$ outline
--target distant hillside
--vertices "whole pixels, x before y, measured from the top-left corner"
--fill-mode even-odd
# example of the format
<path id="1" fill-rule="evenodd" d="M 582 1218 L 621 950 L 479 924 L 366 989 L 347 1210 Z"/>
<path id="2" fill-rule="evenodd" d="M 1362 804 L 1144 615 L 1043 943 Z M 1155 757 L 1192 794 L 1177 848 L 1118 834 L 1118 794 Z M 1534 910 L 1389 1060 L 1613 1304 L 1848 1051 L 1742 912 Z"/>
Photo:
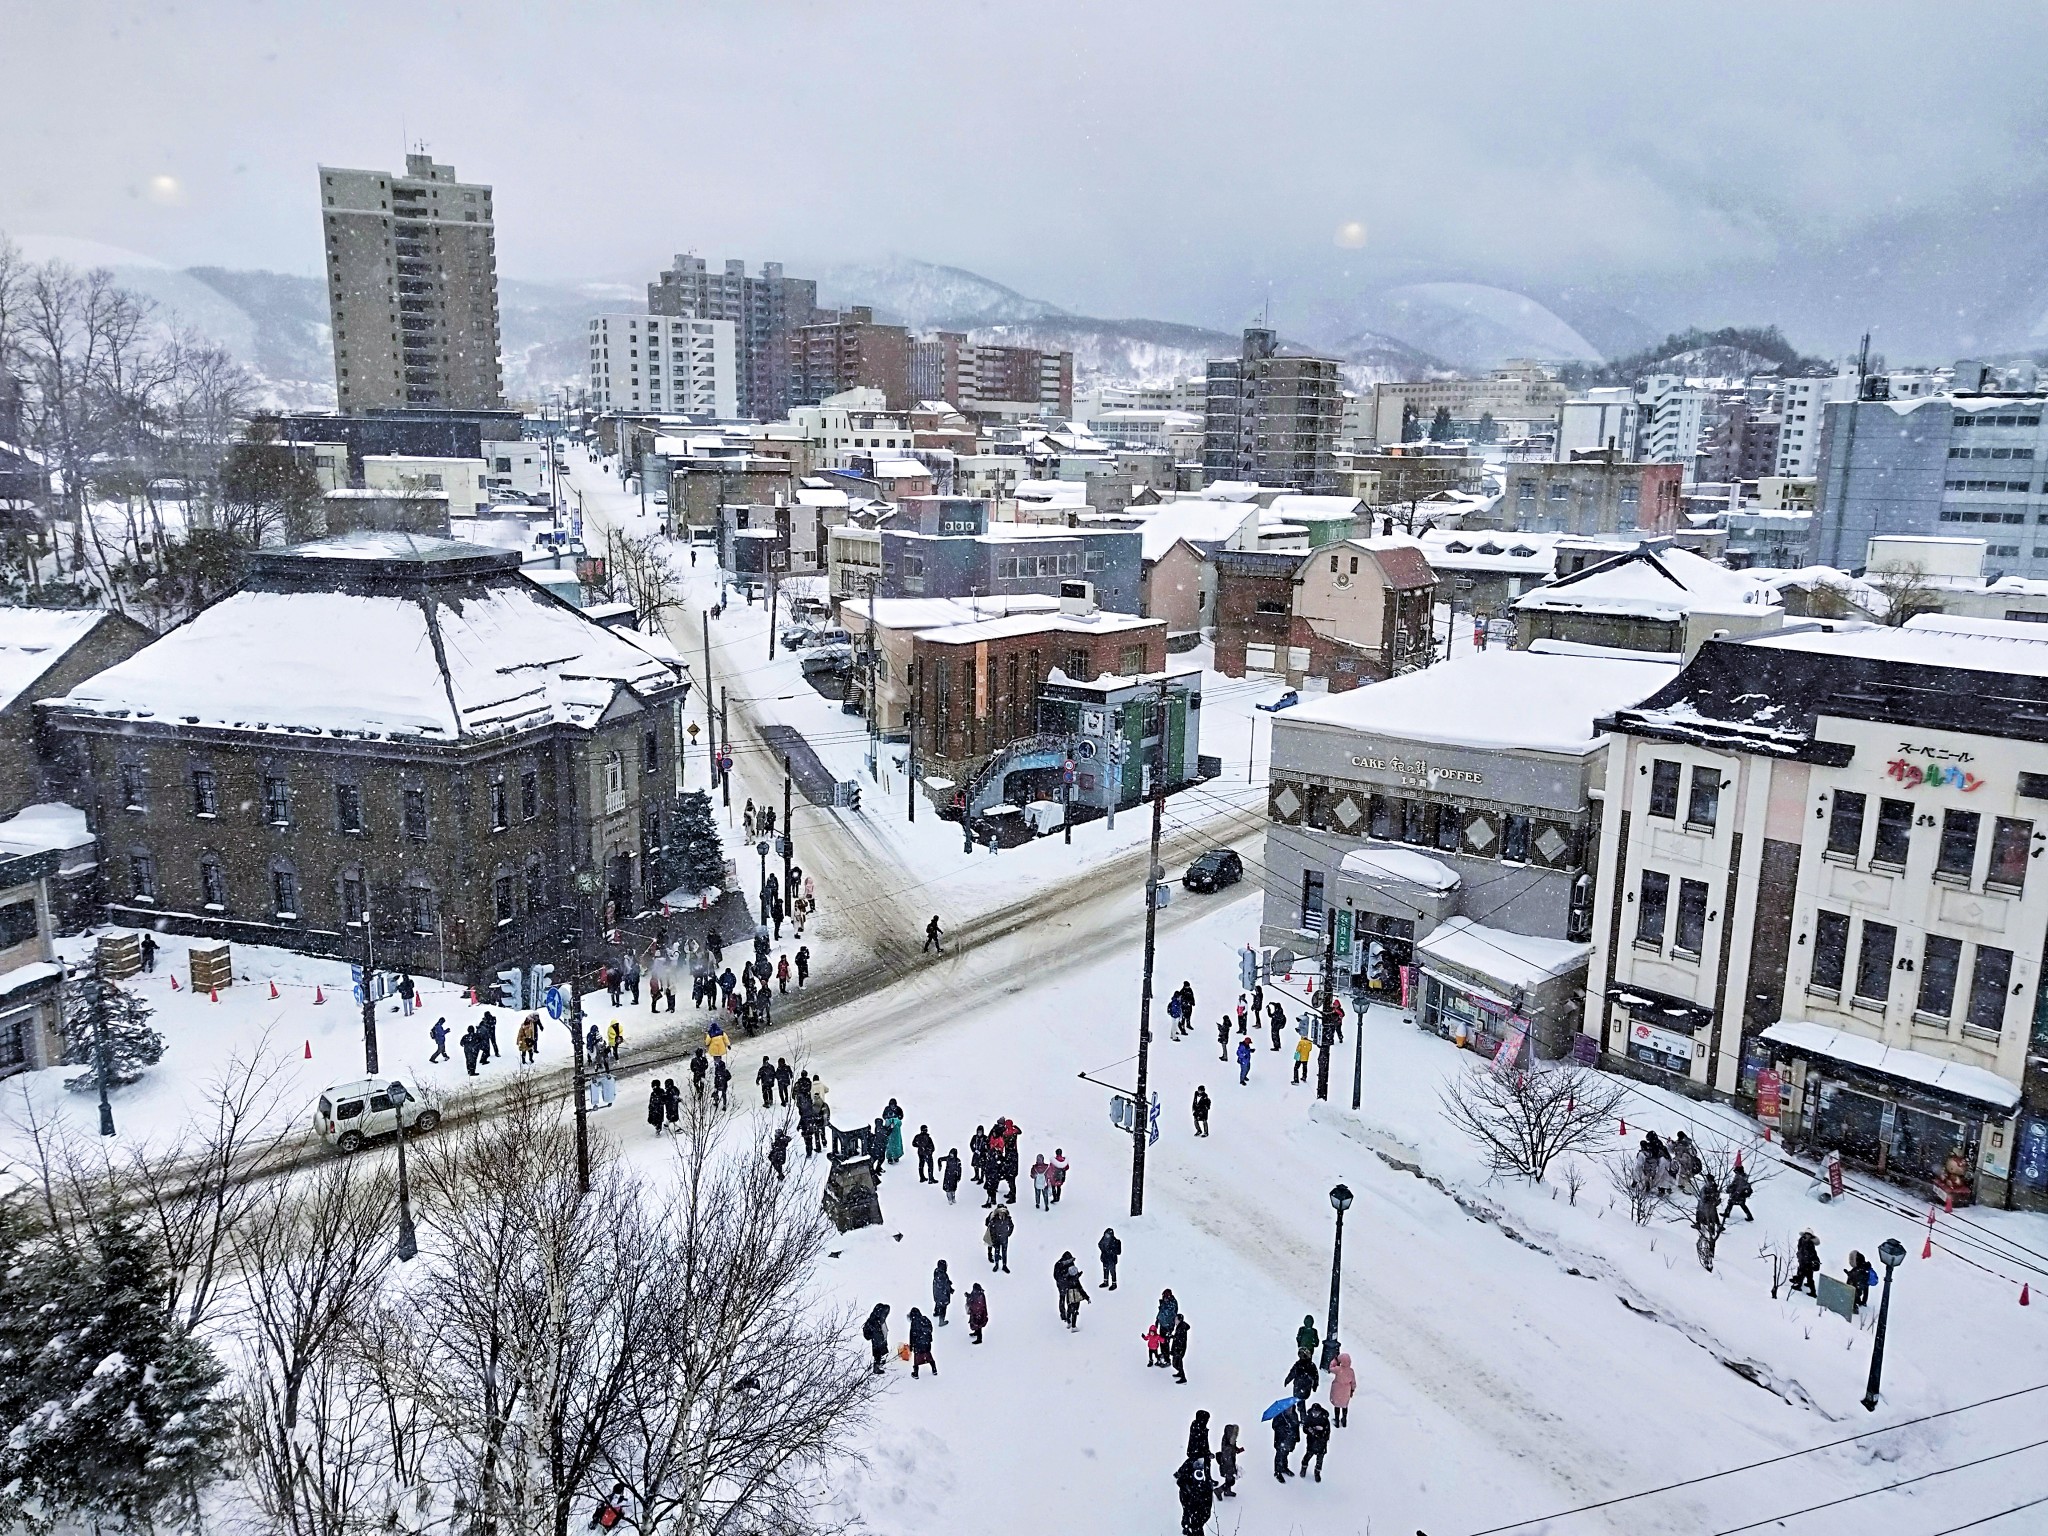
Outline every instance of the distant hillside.
<path id="1" fill-rule="evenodd" d="M 1763 327 L 1724 327 L 1709 332 L 1696 327 L 1666 337 L 1662 342 L 1603 365 L 1573 365 L 1562 370 L 1566 382 L 1576 387 L 1600 385 L 1633 385 L 1648 376 L 1661 373 L 1700 377 L 1745 377 L 1754 373 L 1774 371 L 1782 376 L 1827 375 L 1835 371 L 1829 360 L 1805 356 L 1786 340 L 1775 324 Z"/>
<path id="2" fill-rule="evenodd" d="M 940 328 L 961 330 L 988 325 L 1062 317 L 1068 312 L 1046 301 L 1030 298 L 998 282 L 963 269 L 896 256 L 883 263 L 842 265 L 826 268 L 818 278 L 820 303 L 830 308 L 861 304 L 875 309 L 877 320 L 921 329 Z"/>

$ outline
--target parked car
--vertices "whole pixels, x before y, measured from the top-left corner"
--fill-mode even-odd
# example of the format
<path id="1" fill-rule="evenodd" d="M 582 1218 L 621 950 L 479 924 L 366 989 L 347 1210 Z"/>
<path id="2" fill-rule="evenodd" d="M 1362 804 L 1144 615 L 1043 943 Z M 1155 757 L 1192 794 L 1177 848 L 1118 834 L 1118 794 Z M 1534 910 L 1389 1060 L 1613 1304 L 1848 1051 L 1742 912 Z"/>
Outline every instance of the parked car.
<path id="1" fill-rule="evenodd" d="M 316 1105 L 313 1128 L 325 1143 L 347 1154 L 359 1149 L 369 1140 L 396 1133 L 402 1111 L 406 1130 L 428 1132 L 438 1126 L 440 1115 L 400 1080 L 363 1077 L 332 1085 L 321 1092 Z"/>
<path id="2" fill-rule="evenodd" d="M 809 647 L 814 642 L 816 631 L 812 625 L 801 623 L 794 623 L 784 626 L 778 636 L 778 643 L 784 650 L 795 651 Z"/>
<path id="3" fill-rule="evenodd" d="M 853 639 L 850 632 L 840 627 L 824 627 L 813 631 L 809 644 L 822 647 L 843 646 L 849 649 L 853 648 Z"/>
<path id="4" fill-rule="evenodd" d="M 1256 704 L 1255 708 L 1268 712 L 1277 712 L 1296 706 L 1300 701 L 1298 691 L 1290 688 L 1273 700 Z"/>
<path id="5" fill-rule="evenodd" d="M 801 669 L 806 675 L 822 672 L 846 673 L 851 671 L 854 658 L 852 648 L 846 645 L 818 646 L 804 652 L 801 661 Z"/>
<path id="6" fill-rule="evenodd" d="M 1241 858 L 1235 851 L 1227 849 L 1213 849 L 1204 853 L 1190 864 L 1184 874 L 1183 884 L 1190 892 L 1211 893 L 1240 882 L 1244 873 Z"/>

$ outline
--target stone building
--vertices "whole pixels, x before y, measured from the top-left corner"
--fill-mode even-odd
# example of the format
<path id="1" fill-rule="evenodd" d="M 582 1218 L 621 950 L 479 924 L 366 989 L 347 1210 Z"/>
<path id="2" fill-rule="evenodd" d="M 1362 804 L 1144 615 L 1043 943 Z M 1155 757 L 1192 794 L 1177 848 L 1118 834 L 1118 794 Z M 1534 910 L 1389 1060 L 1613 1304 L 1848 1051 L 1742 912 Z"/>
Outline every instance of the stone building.
<path id="1" fill-rule="evenodd" d="M 24 851 L 0 845 L 0 1077 L 56 1064 L 62 1052 L 60 999 L 64 970 L 54 955 L 48 881 L 57 871 L 60 856 L 53 850 Z"/>
<path id="2" fill-rule="evenodd" d="M 113 921 L 352 957 L 373 946 L 377 963 L 474 980 L 556 950 L 575 930 L 577 890 L 588 891 L 591 916 L 616 918 L 657 902 L 667 888 L 666 845 L 677 789 L 685 668 L 664 640 L 599 625 L 521 576 L 519 554 L 415 535 L 360 533 L 251 556 L 243 588 L 179 628 L 43 707 L 44 725 L 99 838 L 102 893 Z"/>
<path id="3" fill-rule="evenodd" d="M 12 816 L 27 806 L 49 797 L 49 786 L 34 707 L 36 700 L 58 696 L 139 650 L 151 640 L 149 630 L 129 617 L 106 610 L 59 610 L 0 607 L 0 817 Z"/>

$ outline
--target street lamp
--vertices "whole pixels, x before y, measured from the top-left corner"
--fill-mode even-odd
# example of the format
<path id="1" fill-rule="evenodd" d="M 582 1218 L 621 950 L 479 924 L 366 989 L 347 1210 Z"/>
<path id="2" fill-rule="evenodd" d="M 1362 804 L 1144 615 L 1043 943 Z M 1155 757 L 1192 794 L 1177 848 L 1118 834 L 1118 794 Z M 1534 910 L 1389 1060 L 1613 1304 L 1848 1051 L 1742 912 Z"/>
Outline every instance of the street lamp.
<path id="1" fill-rule="evenodd" d="M 586 1195 L 590 1191 L 585 1074 L 586 1068 L 583 1015 L 581 1000 L 584 963 L 581 940 L 583 935 L 585 914 L 600 885 L 596 871 L 586 867 L 577 871 L 573 882 L 577 892 L 574 931 L 569 940 L 572 951 L 570 970 L 570 1030 L 572 1041 L 574 1109 L 579 1190 Z"/>
<path id="2" fill-rule="evenodd" d="M 405 1105 L 411 1101 L 411 1095 L 402 1082 L 393 1081 L 386 1087 L 396 1112 L 398 1175 L 398 1239 L 396 1253 L 400 1261 L 411 1261 L 418 1253 L 415 1227 L 410 1206 L 409 1182 L 405 1148 Z"/>
<path id="3" fill-rule="evenodd" d="M 1337 1350 L 1344 1215 L 1355 1198 L 1346 1185 L 1339 1183 L 1331 1189 L 1329 1196 L 1336 1218 L 1330 1298 L 1323 1352 L 1322 1368 L 1327 1369 L 1333 1363 Z"/>
<path id="4" fill-rule="evenodd" d="M 1906 1256 L 1906 1249 L 1895 1239 L 1886 1239 L 1878 1248 L 1878 1258 L 1885 1268 L 1867 1387 L 1862 1403 L 1866 1410 L 1874 1412 L 1878 1404 L 1881 1373 L 1888 1318 L 1889 1299 L 1893 1273 Z"/>

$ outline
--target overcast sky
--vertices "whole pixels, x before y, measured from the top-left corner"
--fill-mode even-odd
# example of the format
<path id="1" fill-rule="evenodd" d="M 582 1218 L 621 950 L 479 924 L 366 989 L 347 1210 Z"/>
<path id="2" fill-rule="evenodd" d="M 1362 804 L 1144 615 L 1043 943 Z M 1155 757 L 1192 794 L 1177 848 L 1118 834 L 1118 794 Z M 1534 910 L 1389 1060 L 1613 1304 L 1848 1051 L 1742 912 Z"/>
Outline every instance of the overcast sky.
<path id="1" fill-rule="evenodd" d="M 371 0 L 136 5 L 0 0 L 8 67 L 0 108 L 0 230 L 96 240 L 171 262 L 318 271 L 315 164 L 396 167 L 408 137 L 496 190 L 501 271 L 510 277 L 641 281 L 672 251 L 816 264 L 904 255 L 961 265 L 1081 312 L 1235 323 L 1269 281 L 1362 272 L 1552 283 L 1652 282 L 1848 238 L 1869 222 L 2035 196 L 2043 190 L 2048 12 L 2034 5 L 1563 4 L 1171 3 L 498 4 L 456 7 Z"/>

